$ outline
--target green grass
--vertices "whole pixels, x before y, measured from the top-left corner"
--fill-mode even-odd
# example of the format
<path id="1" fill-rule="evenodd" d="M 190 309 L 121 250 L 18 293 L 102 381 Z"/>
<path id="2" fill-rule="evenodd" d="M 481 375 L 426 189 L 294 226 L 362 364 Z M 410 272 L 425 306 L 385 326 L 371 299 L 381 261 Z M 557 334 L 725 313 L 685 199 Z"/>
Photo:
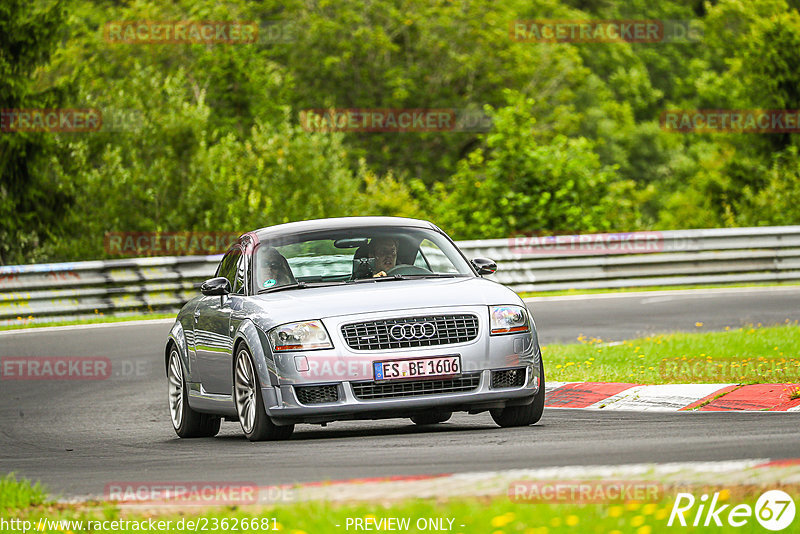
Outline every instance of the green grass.
<path id="1" fill-rule="evenodd" d="M 169 528 L 159 531 L 180 532 L 196 531 L 186 525 L 189 520 L 206 526 L 205 532 L 284 532 L 288 534 L 307 534 L 356 532 L 352 524 L 347 528 L 348 520 L 361 519 L 408 518 L 410 527 L 406 532 L 437 532 L 416 528 L 417 520 L 431 518 L 453 519 L 451 533 L 500 534 L 510 533 L 541 534 L 581 532 L 590 533 L 632 532 L 638 534 L 649 534 L 659 532 L 696 532 L 704 528 L 666 526 L 677 490 L 667 488 L 654 502 L 621 501 L 586 504 L 571 503 L 533 503 L 513 501 L 508 497 L 478 498 L 454 498 L 418 499 L 395 502 L 379 502 L 379 496 L 370 503 L 358 504 L 333 504 L 322 502 L 302 502 L 274 507 L 230 507 L 211 509 L 199 509 L 187 507 L 180 511 L 152 508 L 145 512 L 132 511 L 107 503 L 60 504 L 43 500 L 41 488 L 7 477 L 4 482 L 0 512 L 0 519 L 29 521 L 35 526 L 40 520 L 73 522 L 39 530 L 43 532 L 89 532 L 87 521 L 170 521 Z M 764 489 L 757 486 L 735 486 L 731 488 L 696 488 L 691 491 L 697 495 L 721 490 L 721 502 L 753 505 Z M 714 528 L 718 532 L 765 532 L 752 516 L 742 528 Z M 128 524 L 117 525 L 113 532 L 142 532 Z M 800 495 L 796 486 L 782 486 L 796 501 Z M 257 524 L 268 526 L 253 529 L 250 522 L 255 519 Z M 175 528 L 180 520 L 184 528 Z M 687 514 L 690 525 L 693 515 Z M 240 522 L 248 519 L 246 527 Z"/>
<path id="2" fill-rule="evenodd" d="M 796 322 L 782 326 L 764 327 L 757 325 L 719 332 L 697 333 L 677 333 L 652 336 L 610 344 L 601 339 L 580 337 L 576 344 L 542 346 L 547 379 L 553 381 L 631 382 L 646 384 L 685 383 L 800 383 L 800 327 Z"/>
<path id="3" fill-rule="evenodd" d="M 47 498 L 47 494 L 39 483 L 31 484 L 26 480 L 18 481 L 13 473 L 0 477 L 0 508 L 15 509 L 22 509 L 33 506 L 39 506 L 46 502 Z"/>
<path id="4" fill-rule="evenodd" d="M 176 318 L 176 313 L 148 313 L 146 314 L 129 315 L 121 316 L 105 315 L 99 314 L 95 317 L 83 319 L 70 320 L 49 322 L 45 323 L 23 323 L 16 325 L 6 325 L 0 326 L 0 330 L 12 330 L 59 326 L 67 326 L 87 324 L 110 323 L 143 320 L 151 320 L 172 318 Z"/>
<path id="5" fill-rule="evenodd" d="M 732 288 L 761 287 L 794 286 L 798 286 L 800 283 L 796 282 L 755 282 L 744 284 L 715 284 L 693 285 L 671 285 L 640 287 L 610 288 L 586 289 L 575 289 L 551 291 L 543 291 L 523 292 L 519 293 L 521 298 L 561 296 L 601 294 L 674 290 L 705 289 Z"/>

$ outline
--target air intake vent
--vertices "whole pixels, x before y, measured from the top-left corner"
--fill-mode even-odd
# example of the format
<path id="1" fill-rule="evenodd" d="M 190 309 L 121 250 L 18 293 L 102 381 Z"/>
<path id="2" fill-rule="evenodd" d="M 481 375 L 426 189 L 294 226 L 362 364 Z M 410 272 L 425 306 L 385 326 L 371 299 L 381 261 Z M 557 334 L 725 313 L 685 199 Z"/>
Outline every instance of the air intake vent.
<path id="1" fill-rule="evenodd" d="M 358 399 L 367 400 L 445 394 L 471 391 L 477 388 L 480 382 L 480 373 L 470 373 L 454 379 L 438 380 L 403 381 L 390 383 L 365 382 L 352 384 L 354 394 Z"/>
<path id="2" fill-rule="evenodd" d="M 294 387 L 296 395 L 300 403 L 307 405 L 314 404 L 337 402 L 339 398 L 338 391 L 338 387 L 335 385 L 324 385 L 320 386 L 296 386 Z"/>
<path id="3" fill-rule="evenodd" d="M 492 371 L 491 388 L 496 389 L 521 387 L 525 384 L 526 374 L 526 368 L 518 368 L 496 371 Z"/>

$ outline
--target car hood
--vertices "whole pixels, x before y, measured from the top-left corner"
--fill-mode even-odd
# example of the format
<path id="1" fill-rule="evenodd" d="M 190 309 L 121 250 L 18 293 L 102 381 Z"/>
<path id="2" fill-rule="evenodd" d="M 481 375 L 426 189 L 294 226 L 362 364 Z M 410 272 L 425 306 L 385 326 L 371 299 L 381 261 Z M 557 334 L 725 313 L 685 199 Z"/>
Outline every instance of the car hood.
<path id="1" fill-rule="evenodd" d="M 324 319 L 337 316 L 431 307 L 466 306 L 500 304 L 523 304 L 519 296 L 511 290 L 495 282 L 476 277 L 459 278 L 386 281 L 337 286 L 286 290 L 251 297 L 249 304 L 255 308 L 245 312 L 260 326 L 266 329 L 278 324 L 299 320 Z"/>

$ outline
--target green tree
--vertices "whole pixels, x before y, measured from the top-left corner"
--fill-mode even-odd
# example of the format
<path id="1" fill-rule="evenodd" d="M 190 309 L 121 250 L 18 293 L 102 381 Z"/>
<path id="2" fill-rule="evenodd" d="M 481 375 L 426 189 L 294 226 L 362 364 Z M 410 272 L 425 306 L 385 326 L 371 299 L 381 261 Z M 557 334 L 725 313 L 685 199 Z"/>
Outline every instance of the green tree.
<path id="1" fill-rule="evenodd" d="M 692 96 L 671 107 L 688 109 L 800 109 L 800 78 L 796 51 L 799 47 L 800 16 L 782 0 L 767 0 L 760 2 L 746 2 L 739 0 L 724 0 L 710 7 L 705 22 L 705 51 L 703 57 L 692 61 L 683 84 L 687 88 L 684 93 Z M 780 187 L 779 180 L 792 178 L 786 165 L 795 160 L 787 150 L 797 144 L 797 134 L 718 133 L 682 135 L 686 151 L 696 159 L 698 166 L 670 187 L 658 223 L 659 227 L 706 227 L 751 224 L 769 220 L 786 220 L 785 213 L 779 215 L 776 208 L 781 198 L 771 205 L 764 203 L 764 192 L 784 192 L 791 198 L 791 188 Z M 755 206 L 765 211 L 756 215 Z"/>
<path id="2" fill-rule="evenodd" d="M 485 138 L 485 146 L 475 150 L 461 163 L 451 182 L 438 188 L 440 196 L 432 207 L 441 225 L 459 238 L 495 238 L 520 233 L 547 231 L 597 231 L 631 229 L 637 225 L 633 183 L 619 179 L 614 169 L 603 165 L 594 150 L 593 143 L 586 138 L 568 138 L 562 135 L 540 142 L 536 136 L 535 119 L 531 117 L 530 110 L 535 104 L 531 99 L 509 92 L 509 105 L 492 112 L 495 130 Z"/>
<path id="3" fill-rule="evenodd" d="M 57 155 L 66 158 L 55 135 L 47 132 L 2 131 L 0 135 L 0 263 L 20 263 L 37 259 L 37 248 L 46 240 L 59 233 L 62 217 L 69 209 L 72 197 L 71 183 L 57 180 L 50 166 L 52 156 Z M 69 89 L 68 79 L 47 80 L 39 69 L 47 63 L 60 37 L 59 30 L 65 19 L 64 4 L 59 2 L 42 9 L 39 3 L 20 0 L 7 0 L 0 5 L 0 109 L 29 109 L 58 107 L 64 101 Z"/>
<path id="4" fill-rule="evenodd" d="M 296 85 L 290 100 L 295 111 L 311 108 L 481 108 L 487 104 L 500 107 L 504 103 L 503 90 L 510 87 L 536 99 L 535 113 L 541 129 L 568 127 L 581 122 L 570 106 L 575 99 L 589 94 L 596 89 L 585 84 L 589 71 L 583 65 L 575 47 L 515 42 L 510 35 L 510 21 L 556 15 L 568 18 L 573 11 L 548 0 L 497 2 L 485 0 L 466 2 L 430 2 L 422 0 L 333 2 L 324 0 L 286 9 L 284 16 L 299 28 L 292 46 L 273 47 L 270 55 L 286 67 Z M 454 173 L 457 162 L 478 145 L 477 132 L 388 133 L 347 133 L 345 140 L 353 149 L 351 166 L 363 158 L 379 175 L 392 171 L 400 180 L 419 179 L 429 186 Z"/>

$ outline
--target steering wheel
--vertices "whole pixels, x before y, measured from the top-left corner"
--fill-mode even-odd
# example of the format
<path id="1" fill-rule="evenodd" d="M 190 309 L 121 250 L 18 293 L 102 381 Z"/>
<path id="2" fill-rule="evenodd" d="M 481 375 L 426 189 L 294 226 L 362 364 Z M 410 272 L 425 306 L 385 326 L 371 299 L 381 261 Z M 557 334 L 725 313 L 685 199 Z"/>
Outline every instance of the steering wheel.
<path id="1" fill-rule="evenodd" d="M 404 264 L 399 264 L 386 271 L 387 276 L 400 275 L 413 275 L 418 274 L 425 275 L 432 274 L 432 271 L 428 270 L 428 269 L 412 265 Z"/>

